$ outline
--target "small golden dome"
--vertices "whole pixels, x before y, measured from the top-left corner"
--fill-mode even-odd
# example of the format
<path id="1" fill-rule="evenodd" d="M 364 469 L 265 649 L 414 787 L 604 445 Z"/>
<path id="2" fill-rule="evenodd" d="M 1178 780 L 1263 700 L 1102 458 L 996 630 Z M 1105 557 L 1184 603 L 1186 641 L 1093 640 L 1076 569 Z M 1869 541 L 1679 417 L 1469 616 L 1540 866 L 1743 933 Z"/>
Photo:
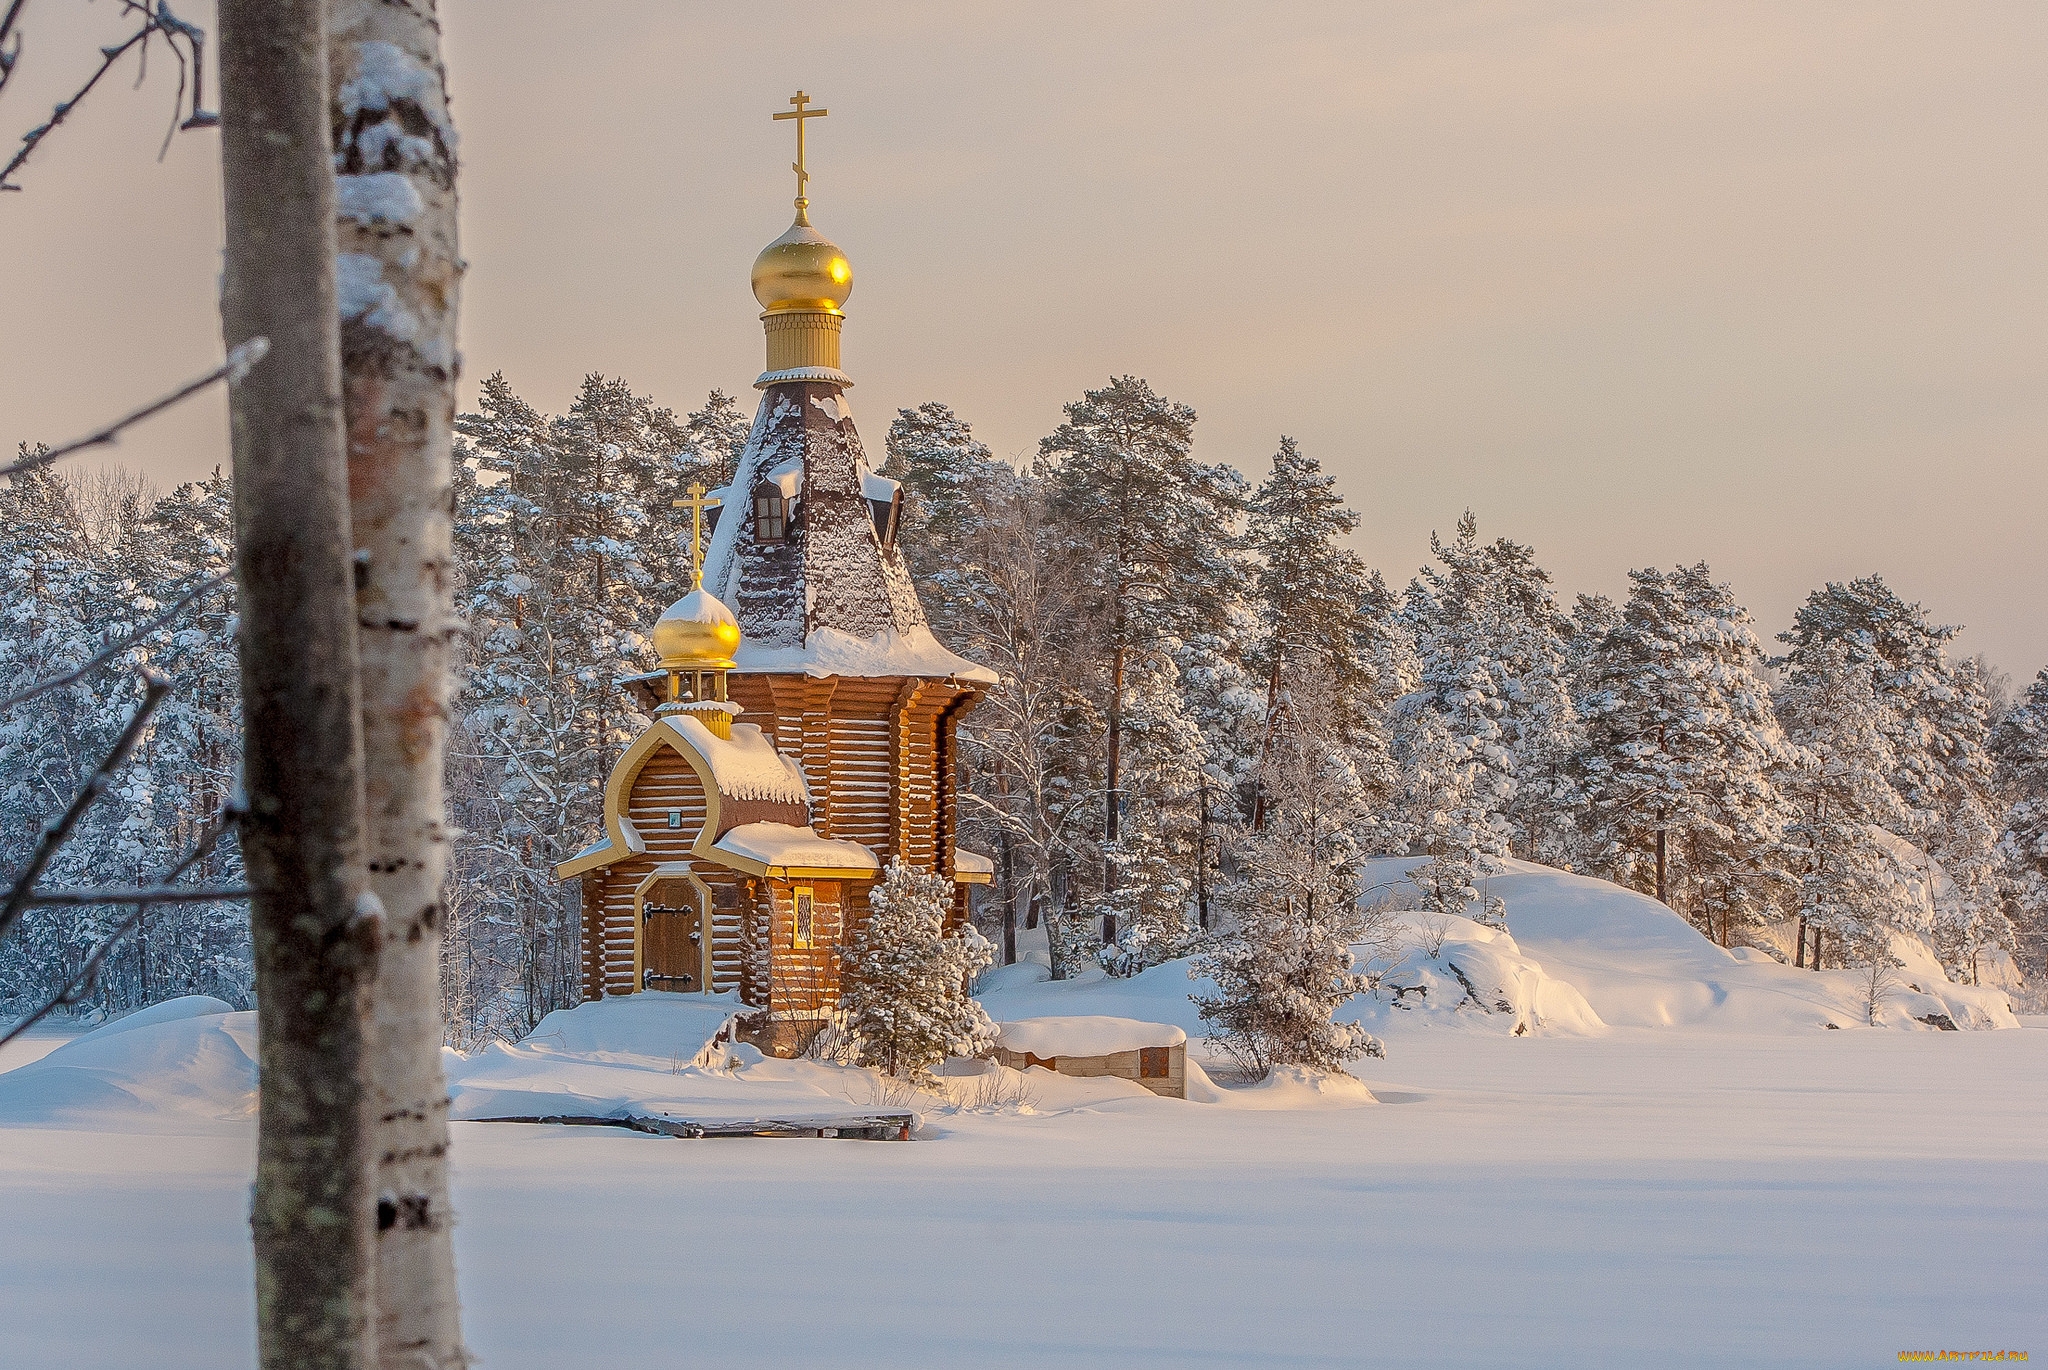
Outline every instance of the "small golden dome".
<path id="1" fill-rule="evenodd" d="M 752 269 L 752 289 L 764 310 L 817 309 L 837 312 L 851 295 L 853 275 L 850 263 L 839 247 L 810 225 L 802 211 L 788 231 L 761 251 Z"/>
<path id="2" fill-rule="evenodd" d="M 734 669 L 732 655 L 741 640 L 741 630 L 729 607 L 699 587 L 666 609 L 653 626 L 652 639 L 663 669 L 679 671 Z"/>

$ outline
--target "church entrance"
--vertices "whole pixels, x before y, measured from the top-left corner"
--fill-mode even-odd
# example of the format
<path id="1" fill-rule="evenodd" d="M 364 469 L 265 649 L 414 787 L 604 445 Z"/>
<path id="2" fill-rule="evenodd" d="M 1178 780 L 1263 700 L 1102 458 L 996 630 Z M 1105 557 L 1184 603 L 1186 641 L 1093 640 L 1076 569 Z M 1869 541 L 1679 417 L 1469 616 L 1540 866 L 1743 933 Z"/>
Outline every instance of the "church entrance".
<path id="1" fill-rule="evenodd" d="M 655 881 L 643 898 L 642 989 L 691 993 L 709 990 L 705 980 L 709 958 L 704 944 L 705 922 L 700 894 L 690 882 L 678 878 Z"/>

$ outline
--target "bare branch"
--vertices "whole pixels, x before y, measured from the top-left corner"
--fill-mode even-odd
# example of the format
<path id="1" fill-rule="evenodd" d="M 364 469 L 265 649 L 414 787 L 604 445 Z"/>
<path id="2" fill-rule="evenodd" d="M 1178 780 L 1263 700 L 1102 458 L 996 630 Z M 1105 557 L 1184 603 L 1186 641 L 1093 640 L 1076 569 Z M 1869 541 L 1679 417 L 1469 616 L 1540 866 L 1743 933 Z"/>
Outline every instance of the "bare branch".
<path id="1" fill-rule="evenodd" d="M 85 814 L 109 786 L 114 775 L 140 740 L 151 715 L 170 691 L 169 681 L 152 672 L 144 674 L 145 695 L 113 746 L 58 819 L 46 825 L 28 862 L 14 878 L 0 907 L 0 937 L 4 937 L 25 910 L 33 896 L 35 883 Z"/>
<path id="2" fill-rule="evenodd" d="M 45 1002 L 0 1034 L 0 1048 L 5 1046 L 58 1008 L 74 1006 L 90 993 L 106 957 L 127 934 L 136 929 L 154 904 L 140 904 L 103 937 L 76 972 Z M 186 854 L 158 877 L 159 886 L 168 884 L 211 854 L 246 812 L 243 799 L 237 797 L 220 811 Z"/>
<path id="3" fill-rule="evenodd" d="M 179 87 L 173 108 L 172 131 L 213 127 L 219 123 L 218 115 L 204 110 L 203 63 L 204 32 L 172 14 L 165 0 L 158 0 L 154 10 L 141 0 L 122 0 L 123 13 L 141 14 L 142 26 L 121 43 L 101 48 L 102 63 L 72 98 L 57 105 L 49 120 L 23 135 L 23 144 L 0 173 L 0 191 L 18 191 L 22 188 L 8 180 L 29 158 L 43 139 L 56 129 L 130 48 L 140 48 L 143 65 L 136 84 L 146 76 L 149 41 L 161 34 L 179 65 Z M 6 41 L 26 0 L 14 0 L 0 24 L 0 85 L 4 85 L 20 53 L 20 36 L 16 33 L 14 49 L 6 49 Z M 190 49 L 193 75 L 192 116 L 180 125 L 177 115 L 184 105 L 186 59 L 176 44 L 181 37 Z"/>
<path id="4" fill-rule="evenodd" d="M 20 55 L 21 41 L 19 33 L 15 32 L 15 25 L 27 0 L 13 0 L 4 16 L 0 16 L 0 88 L 4 88 L 7 79 Z M 13 40 L 12 48 L 7 44 L 11 36 Z"/>
<path id="5" fill-rule="evenodd" d="M 76 682 L 135 646 L 151 633 L 176 619 L 193 603 L 229 580 L 233 574 L 231 570 L 221 572 L 199 583 L 160 614 L 104 648 L 90 660 L 67 672 L 35 683 L 0 702 L 0 711 L 4 711 L 50 691 Z"/>
<path id="6" fill-rule="evenodd" d="M 96 447 L 113 445 L 123 430 L 177 404 L 223 379 L 231 385 L 238 383 L 251 367 L 262 360 L 269 350 L 268 339 L 259 335 L 233 348 L 222 365 L 171 393 L 84 437 L 58 447 L 30 454 L 0 469 L 0 476 L 9 476 L 48 465 L 63 457 Z"/>
<path id="7" fill-rule="evenodd" d="M 247 887 L 159 886 L 130 887 L 108 886 L 45 891 L 32 894 L 26 902 L 33 907 L 52 906 L 73 907 L 99 905 L 211 902 L 248 899 L 252 893 Z"/>

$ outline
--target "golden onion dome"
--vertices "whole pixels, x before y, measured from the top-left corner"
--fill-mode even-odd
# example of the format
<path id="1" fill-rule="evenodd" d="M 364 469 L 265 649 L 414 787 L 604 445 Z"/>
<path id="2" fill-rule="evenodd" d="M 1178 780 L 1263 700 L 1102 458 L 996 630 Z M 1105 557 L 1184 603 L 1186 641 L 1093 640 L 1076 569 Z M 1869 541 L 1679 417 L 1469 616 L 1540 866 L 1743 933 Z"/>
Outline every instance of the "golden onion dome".
<path id="1" fill-rule="evenodd" d="M 651 635 L 663 669 L 679 671 L 734 669 L 733 653 L 741 641 L 741 630 L 731 610 L 715 597 L 699 587 L 670 606 L 656 621 Z"/>
<path id="2" fill-rule="evenodd" d="M 851 295 L 853 276 L 851 265 L 842 250 L 809 224 L 807 214 L 800 212 L 789 230 L 761 251 L 752 269 L 752 290 L 764 310 L 811 309 L 838 311 Z"/>

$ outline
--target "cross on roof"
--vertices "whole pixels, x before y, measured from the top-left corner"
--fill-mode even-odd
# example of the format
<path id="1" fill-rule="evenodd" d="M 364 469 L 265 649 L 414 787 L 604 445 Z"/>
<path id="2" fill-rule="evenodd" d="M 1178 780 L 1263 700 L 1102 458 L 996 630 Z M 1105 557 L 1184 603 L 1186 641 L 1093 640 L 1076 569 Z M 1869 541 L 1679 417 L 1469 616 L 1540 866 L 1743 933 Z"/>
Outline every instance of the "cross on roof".
<path id="1" fill-rule="evenodd" d="M 702 587 L 702 514 L 705 509 L 721 507 L 721 500 L 706 497 L 706 489 L 699 483 L 693 482 L 688 488 L 689 498 L 672 500 L 672 507 L 679 508 L 689 507 L 692 512 L 691 556 L 692 572 L 692 591 Z"/>
<path id="2" fill-rule="evenodd" d="M 800 211 L 807 209 L 806 185 L 809 178 L 806 168 L 804 122 L 811 117 L 825 117 L 829 111 L 825 109 L 807 109 L 810 97 L 800 89 L 788 102 L 797 108 L 791 111 L 773 113 L 772 120 L 796 120 L 797 146 L 797 160 L 791 165 L 797 177 L 797 194 L 794 206 Z"/>

